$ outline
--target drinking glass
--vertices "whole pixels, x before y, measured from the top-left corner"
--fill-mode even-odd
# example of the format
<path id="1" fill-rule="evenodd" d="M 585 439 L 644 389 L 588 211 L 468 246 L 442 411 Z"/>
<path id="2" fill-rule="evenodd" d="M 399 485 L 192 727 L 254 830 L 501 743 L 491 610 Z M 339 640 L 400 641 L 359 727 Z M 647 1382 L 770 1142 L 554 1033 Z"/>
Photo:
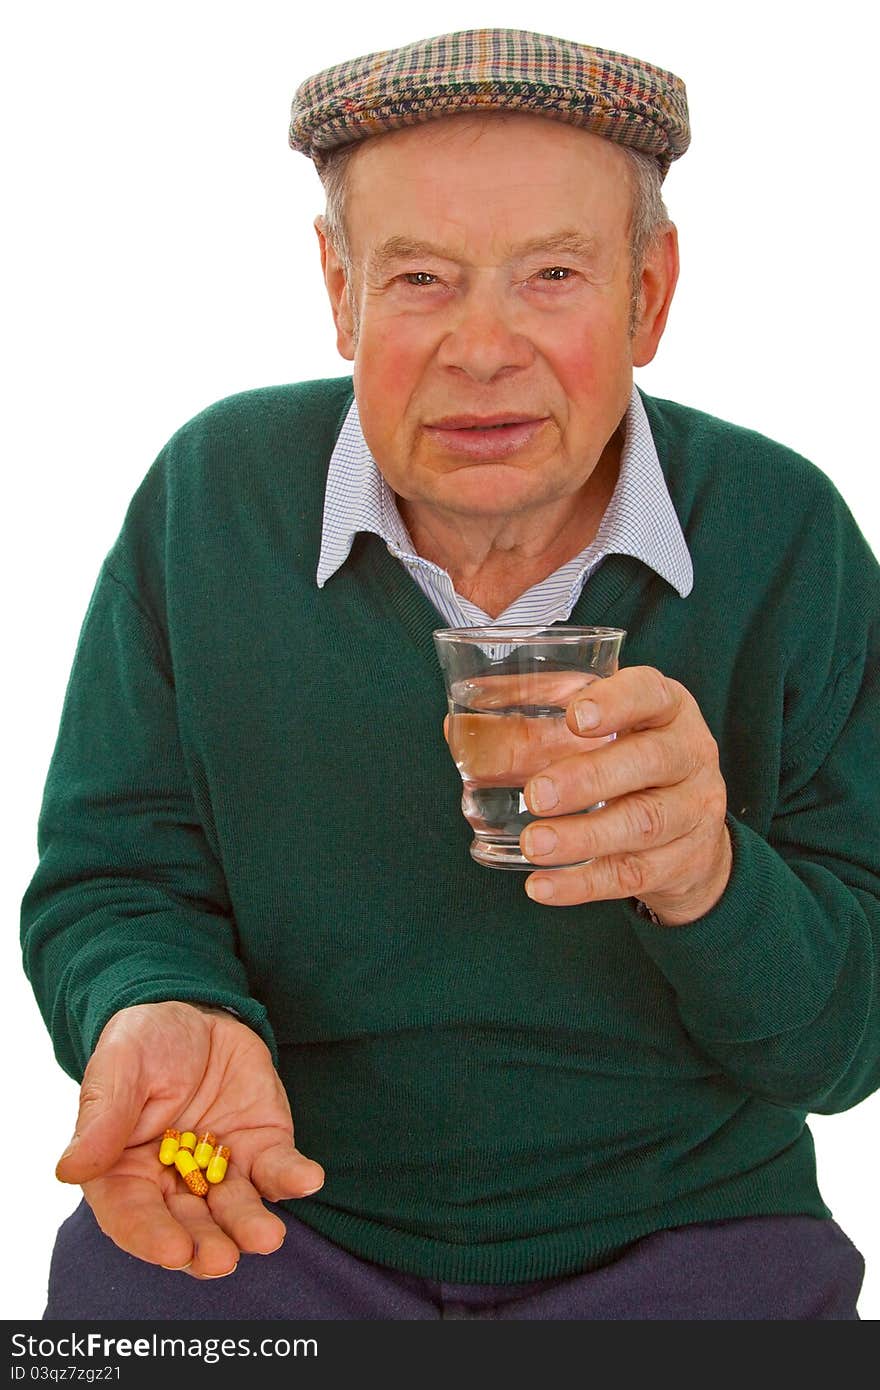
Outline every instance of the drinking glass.
<path id="1" fill-rule="evenodd" d="M 571 732 L 566 725 L 566 707 L 592 682 L 616 672 L 625 629 L 563 625 L 539 627 L 513 626 L 439 628 L 432 635 L 443 674 L 448 704 L 446 740 L 463 782 L 462 811 L 475 833 L 469 850 L 476 862 L 492 868 L 534 870 L 537 866 L 522 855 L 519 842 L 522 830 L 537 818 L 528 810 L 522 792 L 530 777 L 560 758 L 605 744 L 616 734 L 588 738 Z M 584 809 L 593 811 L 605 804 L 601 802 Z"/>

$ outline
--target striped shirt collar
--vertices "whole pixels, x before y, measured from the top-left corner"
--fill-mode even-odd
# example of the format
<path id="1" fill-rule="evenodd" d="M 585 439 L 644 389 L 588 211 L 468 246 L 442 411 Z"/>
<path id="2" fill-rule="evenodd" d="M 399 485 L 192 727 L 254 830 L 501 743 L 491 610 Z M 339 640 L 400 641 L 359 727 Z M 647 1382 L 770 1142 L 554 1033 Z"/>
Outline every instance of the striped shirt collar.
<path id="1" fill-rule="evenodd" d="M 617 483 L 593 542 L 528 593 L 540 589 L 544 598 L 555 592 L 560 599 L 558 621 L 568 616 L 586 580 L 608 554 L 621 553 L 641 559 L 685 598 L 694 585 L 691 557 L 667 487 L 640 394 L 634 385 L 625 419 L 625 437 Z M 352 402 L 335 445 L 328 467 L 321 546 L 316 578 L 321 588 L 347 560 L 356 535 L 363 530 L 377 534 L 425 588 L 441 585 L 462 615 L 454 625 L 485 620 L 476 607 L 454 594 L 447 571 L 417 555 L 396 504 L 395 494 L 381 473 L 362 435 L 356 400 Z M 527 614 L 517 615 L 520 599 L 494 621 L 528 621 Z"/>

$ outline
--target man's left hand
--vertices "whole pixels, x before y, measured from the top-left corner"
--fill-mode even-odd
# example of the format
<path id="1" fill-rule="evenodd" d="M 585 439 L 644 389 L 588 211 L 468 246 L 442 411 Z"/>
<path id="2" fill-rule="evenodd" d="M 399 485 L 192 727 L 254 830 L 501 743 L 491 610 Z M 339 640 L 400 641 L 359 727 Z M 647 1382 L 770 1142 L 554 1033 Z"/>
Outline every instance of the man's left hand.
<path id="1" fill-rule="evenodd" d="M 727 789 L 719 768 L 718 747 L 693 696 L 682 684 L 651 667 L 625 667 L 610 677 L 590 683 L 588 694 L 572 702 L 567 711 L 568 728 L 589 738 L 617 733 L 616 740 L 556 761 L 528 780 L 523 793 L 531 813 L 542 818 L 523 831 L 520 843 L 524 854 L 540 868 L 553 868 L 552 874 L 530 874 L 525 889 L 535 900 L 557 906 L 633 897 L 647 905 L 666 927 L 692 923 L 716 905 L 727 886 L 732 866 L 732 850 L 726 822 Z M 544 830 L 556 837 L 551 847 L 538 849 Z M 601 801 L 608 804 L 587 814 L 583 809 Z"/>

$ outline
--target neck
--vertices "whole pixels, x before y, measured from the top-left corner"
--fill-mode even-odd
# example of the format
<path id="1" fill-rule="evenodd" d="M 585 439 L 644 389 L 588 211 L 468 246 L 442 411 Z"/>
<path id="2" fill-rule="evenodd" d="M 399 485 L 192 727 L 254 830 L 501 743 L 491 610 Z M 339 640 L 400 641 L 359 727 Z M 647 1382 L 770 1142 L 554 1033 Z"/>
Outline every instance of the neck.
<path id="1" fill-rule="evenodd" d="M 578 491 L 513 515 L 476 517 L 447 512 L 422 503 L 397 498 L 398 506 L 417 553 L 448 571 L 457 593 L 495 618 L 518 597 L 582 551 L 595 537 L 619 476 L 623 432 L 618 430 L 609 442 L 589 478 Z"/>

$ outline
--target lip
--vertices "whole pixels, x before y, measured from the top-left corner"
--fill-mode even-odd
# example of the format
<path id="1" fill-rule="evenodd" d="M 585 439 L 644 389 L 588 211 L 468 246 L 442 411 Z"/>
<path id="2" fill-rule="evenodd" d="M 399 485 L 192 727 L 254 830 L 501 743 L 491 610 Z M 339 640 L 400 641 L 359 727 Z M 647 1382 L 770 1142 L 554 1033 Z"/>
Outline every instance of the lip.
<path id="1" fill-rule="evenodd" d="M 508 413 L 485 417 L 473 416 L 447 417 L 424 428 L 435 444 L 445 452 L 476 461 L 503 461 L 530 443 L 544 426 L 549 418 L 517 417 Z"/>
<path id="2" fill-rule="evenodd" d="M 445 417 L 428 424 L 426 428 L 447 429 L 461 429 L 502 425 L 515 425 L 542 422 L 546 417 L 525 417 L 515 413 L 508 412 L 484 416 L 473 414 L 467 414 Z"/>

